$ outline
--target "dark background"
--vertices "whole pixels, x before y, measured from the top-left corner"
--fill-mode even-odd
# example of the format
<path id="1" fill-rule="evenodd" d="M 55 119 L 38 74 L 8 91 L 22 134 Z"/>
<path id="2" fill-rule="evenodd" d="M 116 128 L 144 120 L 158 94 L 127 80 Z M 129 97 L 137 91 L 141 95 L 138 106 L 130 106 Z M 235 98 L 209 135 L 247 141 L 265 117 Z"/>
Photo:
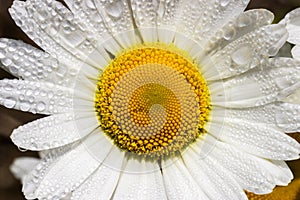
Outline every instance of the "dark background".
<path id="1" fill-rule="evenodd" d="M 36 156 L 35 152 L 20 152 L 15 145 L 14 146 L 9 137 L 13 129 L 27 122 L 33 121 L 41 116 L 8 109 L 0 106 L 0 200 L 22 200 L 24 198 L 21 192 L 21 186 L 17 180 L 12 175 L 9 171 L 9 166 L 12 162 L 14 158 L 21 156 Z M 9 38 L 20 39 L 30 44 L 35 45 L 14 23 L 9 15 L 7 9 L 12 5 L 12 0 L 0 0 L 0 37 L 5 37 Z M 247 9 L 254 8 L 266 8 L 275 13 L 276 17 L 275 21 L 279 21 L 286 13 L 295 8 L 300 6 L 300 0 L 252 0 Z M 293 170 L 296 177 L 300 177 L 300 161 L 289 162 L 289 164 Z M 0 79 L 7 78 L 15 78 L 1 69 L 0 70 Z"/>

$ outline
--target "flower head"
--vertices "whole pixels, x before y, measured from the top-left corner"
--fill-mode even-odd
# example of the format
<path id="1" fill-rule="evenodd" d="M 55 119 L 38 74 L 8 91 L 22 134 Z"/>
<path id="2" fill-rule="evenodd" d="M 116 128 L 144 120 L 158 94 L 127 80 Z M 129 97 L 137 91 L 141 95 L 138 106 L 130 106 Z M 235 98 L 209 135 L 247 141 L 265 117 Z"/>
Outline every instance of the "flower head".
<path id="1" fill-rule="evenodd" d="M 247 0 L 220 0 L 216 1 L 188 0 L 145 1 L 101 0 L 64 0 L 68 7 L 54 0 L 35 0 L 19 1 L 15 0 L 10 12 L 16 23 L 43 51 L 18 41 L 9 39 L 0 39 L 0 58 L 4 68 L 21 79 L 0 81 L 1 104 L 9 108 L 50 115 L 20 127 L 13 132 L 11 138 L 18 147 L 42 152 L 41 160 L 24 160 L 34 169 L 26 171 L 25 176 L 18 171 L 20 164 L 16 164 L 11 168 L 22 180 L 26 199 L 61 199 L 65 197 L 78 199 L 247 199 L 244 190 L 258 194 L 270 193 L 276 185 L 287 185 L 293 177 L 284 160 L 299 159 L 300 145 L 284 133 L 299 131 L 300 106 L 289 100 L 292 93 L 299 88 L 300 74 L 298 69 L 300 62 L 291 58 L 273 58 L 288 38 L 285 24 L 271 24 L 274 16 L 269 11 L 261 9 L 242 12 L 248 4 Z"/>

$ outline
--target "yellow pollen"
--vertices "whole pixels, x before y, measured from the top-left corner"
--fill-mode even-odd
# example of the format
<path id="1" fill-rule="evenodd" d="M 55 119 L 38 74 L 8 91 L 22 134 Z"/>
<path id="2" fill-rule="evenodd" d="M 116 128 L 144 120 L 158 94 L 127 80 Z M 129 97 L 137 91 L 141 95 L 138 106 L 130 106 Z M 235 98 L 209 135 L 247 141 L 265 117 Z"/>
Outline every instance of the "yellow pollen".
<path id="1" fill-rule="evenodd" d="M 114 59 L 100 76 L 96 91 L 95 106 L 99 121 L 102 128 L 118 147 L 126 151 L 149 157 L 160 157 L 175 154 L 181 151 L 200 136 L 205 133 L 203 128 L 208 119 L 210 108 L 210 97 L 208 88 L 204 79 L 199 72 L 199 66 L 183 52 L 170 45 L 153 44 L 141 46 L 124 51 Z"/>

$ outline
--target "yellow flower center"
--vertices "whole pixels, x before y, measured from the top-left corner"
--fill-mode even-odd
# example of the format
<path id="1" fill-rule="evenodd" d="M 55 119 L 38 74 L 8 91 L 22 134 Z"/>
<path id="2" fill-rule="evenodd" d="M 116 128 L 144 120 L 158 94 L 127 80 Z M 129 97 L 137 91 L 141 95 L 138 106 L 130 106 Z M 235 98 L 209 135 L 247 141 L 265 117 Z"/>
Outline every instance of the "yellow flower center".
<path id="1" fill-rule="evenodd" d="M 140 46 L 124 51 L 114 59 L 100 76 L 96 93 L 95 106 L 101 127 L 120 149 L 148 157 L 158 157 L 176 154 L 181 151 L 205 132 L 203 128 L 208 118 L 210 109 L 210 97 L 208 88 L 206 82 L 199 72 L 199 65 L 183 52 L 171 45 L 153 44 L 149 44 Z"/>

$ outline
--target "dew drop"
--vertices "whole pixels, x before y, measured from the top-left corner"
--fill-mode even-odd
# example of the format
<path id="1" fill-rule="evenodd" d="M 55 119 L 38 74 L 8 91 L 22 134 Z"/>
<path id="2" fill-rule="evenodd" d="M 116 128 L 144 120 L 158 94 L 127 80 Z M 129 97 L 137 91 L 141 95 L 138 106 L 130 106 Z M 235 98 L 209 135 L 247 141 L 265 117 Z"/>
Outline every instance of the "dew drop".
<path id="1" fill-rule="evenodd" d="M 245 46 L 241 47 L 234 51 L 231 56 L 232 60 L 238 65 L 244 65 L 250 62 L 250 61 L 252 57 L 252 49 L 248 46 Z"/>
<path id="2" fill-rule="evenodd" d="M 85 2 L 87 7 L 91 9 L 96 9 L 96 8 L 93 2 L 91 1 L 93 0 L 86 0 L 86 2 Z"/>
<path id="3" fill-rule="evenodd" d="M 230 0 L 220 0 L 220 5 L 223 7 L 225 7 L 229 4 Z"/>
<path id="4" fill-rule="evenodd" d="M 279 48 L 274 47 L 270 47 L 272 48 L 269 48 L 268 53 L 270 56 L 275 56 L 278 52 Z"/>
<path id="5" fill-rule="evenodd" d="M 2 60 L 2 64 L 7 67 L 8 66 L 12 64 L 12 60 L 7 58 L 6 58 Z"/>
<path id="6" fill-rule="evenodd" d="M 4 51 L 0 49 L 0 59 L 6 58 L 5 57 L 5 52 Z"/>
<path id="7" fill-rule="evenodd" d="M 234 38 L 236 34 L 236 31 L 234 27 L 228 27 L 224 29 L 224 33 L 223 38 L 226 40 L 230 40 Z"/>
<path id="8" fill-rule="evenodd" d="M 8 91 L 12 91 L 13 90 L 13 86 L 10 84 L 6 84 L 4 87 L 4 89 Z"/>
<path id="9" fill-rule="evenodd" d="M 242 0 L 243 4 L 246 5 L 249 3 L 249 0 Z"/>
<path id="10" fill-rule="evenodd" d="M 251 18 L 245 15 L 241 15 L 238 19 L 237 21 L 237 25 L 240 27 L 245 27 L 251 24 L 252 22 Z"/>
<path id="11" fill-rule="evenodd" d="M 0 42 L 0 48 L 6 48 L 7 46 L 7 44 L 3 42 Z"/>
<path id="12" fill-rule="evenodd" d="M 21 102 L 20 105 L 20 109 L 25 112 L 30 110 L 30 106 L 31 107 L 29 102 L 23 101 L 25 102 Z"/>
<path id="13" fill-rule="evenodd" d="M 46 104 L 43 102 L 39 102 L 37 105 L 37 110 L 40 111 L 44 111 L 46 107 Z"/>
<path id="14" fill-rule="evenodd" d="M 5 107 L 9 108 L 13 108 L 16 104 L 17 102 L 14 98 L 10 97 L 6 99 L 5 98 L 4 105 Z"/>
<path id="15" fill-rule="evenodd" d="M 20 147 L 17 148 L 22 152 L 26 152 L 27 150 L 27 149 Z"/>
<path id="16" fill-rule="evenodd" d="M 122 1 L 115 1 L 109 4 L 105 7 L 106 11 L 106 13 L 110 16 L 114 18 L 120 18 L 122 16 L 123 8 Z"/>

